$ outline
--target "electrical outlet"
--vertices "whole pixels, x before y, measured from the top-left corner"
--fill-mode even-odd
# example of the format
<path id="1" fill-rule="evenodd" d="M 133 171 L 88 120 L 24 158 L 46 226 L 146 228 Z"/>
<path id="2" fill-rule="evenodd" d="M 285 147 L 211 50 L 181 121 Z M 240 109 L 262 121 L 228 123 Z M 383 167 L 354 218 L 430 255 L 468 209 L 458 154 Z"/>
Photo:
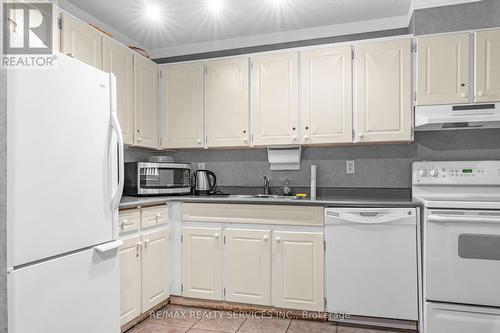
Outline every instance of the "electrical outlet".
<path id="1" fill-rule="evenodd" d="M 205 164 L 204 162 L 200 162 L 199 164 L 198 162 L 198 170 L 205 170 Z"/>
<path id="2" fill-rule="evenodd" d="M 346 173 L 349 174 L 354 174 L 355 172 L 355 161 L 353 160 L 350 160 L 346 161 Z"/>

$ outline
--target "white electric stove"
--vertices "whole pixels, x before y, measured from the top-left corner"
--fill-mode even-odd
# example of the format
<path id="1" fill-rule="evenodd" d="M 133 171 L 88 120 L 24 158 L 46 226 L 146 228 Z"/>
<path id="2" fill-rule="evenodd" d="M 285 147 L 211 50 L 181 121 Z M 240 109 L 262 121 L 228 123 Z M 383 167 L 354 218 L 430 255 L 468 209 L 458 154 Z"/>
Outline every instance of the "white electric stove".
<path id="1" fill-rule="evenodd" d="M 424 312 L 425 332 L 430 333 L 452 332 L 457 333 L 487 333 L 500 332 L 500 161 L 461 161 L 429 162 L 413 163 L 413 197 L 424 205 L 423 241 L 424 287 L 425 308 Z"/>

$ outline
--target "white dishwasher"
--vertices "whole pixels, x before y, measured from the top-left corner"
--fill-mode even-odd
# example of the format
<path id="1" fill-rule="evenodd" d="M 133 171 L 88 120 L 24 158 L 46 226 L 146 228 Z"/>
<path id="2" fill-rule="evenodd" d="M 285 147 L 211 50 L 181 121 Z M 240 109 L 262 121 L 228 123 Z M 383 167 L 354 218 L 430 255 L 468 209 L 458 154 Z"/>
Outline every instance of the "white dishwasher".
<path id="1" fill-rule="evenodd" d="M 327 313 L 347 313 L 353 316 L 365 316 L 417 321 L 418 316 L 417 223 L 417 211 L 413 208 L 326 208 L 326 277 Z"/>

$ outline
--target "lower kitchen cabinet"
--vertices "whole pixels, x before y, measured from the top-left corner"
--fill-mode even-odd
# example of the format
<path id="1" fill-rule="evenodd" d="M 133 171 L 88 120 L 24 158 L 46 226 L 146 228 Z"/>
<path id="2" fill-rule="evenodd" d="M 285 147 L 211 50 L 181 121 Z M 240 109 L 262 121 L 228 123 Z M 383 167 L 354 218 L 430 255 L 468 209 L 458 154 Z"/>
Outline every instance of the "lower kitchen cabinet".
<path id="1" fill-rule="evenodd" d="M 170 280 L 169 267 L 169 233 L 168 229 L 158 231 L 150 232 L 142 235 L 143 250 L 142 251 L 142 312 L 145 312 L 161 302 L 167 298 L 169 293 L 169 284 Z"/>
<path id="2" fill-rule="evenodd" d="M 121 297 L 120 302 L 120 321 L 122 325 L 132 320 L 141 314 L 141 270 L 140 241 L 140 236 L 136 236 L 128 239 L 123 240 L 124 243 L 118 252 L 120 268 L 120 293 Z"/>
<path id="3" fill-rule="evenodd" d="M 225 300 L 227 301 L 265 305 L 271 305 L 271 230 L 226 229 L 224 232 L 224 280 Z"/>
<path id="4" fill-rule="evenodd" d="M 189 297 L 216 300 L 222 300 L 222 245 L 221 228 L 206 228 L 184 227 L 182 231 L 182 270 L 183 282 L 182 291 L 184 297 Z"/>
<path id="5" fill-rule="evenodd" d="M 274 240 L 275 244 L 274 259 L 273 303 L 272 305 L 282 308 L 288 308 L 312 311 L 324 311 L 324 233 L 296 232 L 283 232 L 279 231 L 274 233 Z"/>

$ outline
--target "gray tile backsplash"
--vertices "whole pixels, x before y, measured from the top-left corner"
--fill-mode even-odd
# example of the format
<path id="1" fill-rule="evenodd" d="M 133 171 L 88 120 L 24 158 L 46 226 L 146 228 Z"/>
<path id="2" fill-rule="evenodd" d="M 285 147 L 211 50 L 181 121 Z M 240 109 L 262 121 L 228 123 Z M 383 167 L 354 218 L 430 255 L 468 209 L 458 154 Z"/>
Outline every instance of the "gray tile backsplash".
<path id="1" fill-rule="evenodd" d="M 417 132 L 414 144 L 361 145 L 334 147 L 303 148 L 300 171 L 270 171 L 266 149 L 202 150 L 184 150 L 166 154 L 174 157 L 177 161 L 192 162 L 196 170 L 198 162 L 205 162 L 206 168 L 216 172 L 218 179 L 218 184 L 224 186 L 260 186 L 264 175 L 269 175 L 273 186 L 281 186 L 288 178 L 293 186 L 308 187 L 310 182 L 310 165 L 318 165 L 318 187 L 342 187 L 409 188 L 411 183 L 411 162 L 418 160 L 467 160 L 500 159 L 500 129 L 498 130 L 472 130 L 429 132 Z M 347 160 L 356 160 L 356 174 L 345 174 L 345 165 Z M 141 155 L 129 150 L 126 155 L 128 160 Z M 142 152 L 144 157 L 158 153 Z"/>

